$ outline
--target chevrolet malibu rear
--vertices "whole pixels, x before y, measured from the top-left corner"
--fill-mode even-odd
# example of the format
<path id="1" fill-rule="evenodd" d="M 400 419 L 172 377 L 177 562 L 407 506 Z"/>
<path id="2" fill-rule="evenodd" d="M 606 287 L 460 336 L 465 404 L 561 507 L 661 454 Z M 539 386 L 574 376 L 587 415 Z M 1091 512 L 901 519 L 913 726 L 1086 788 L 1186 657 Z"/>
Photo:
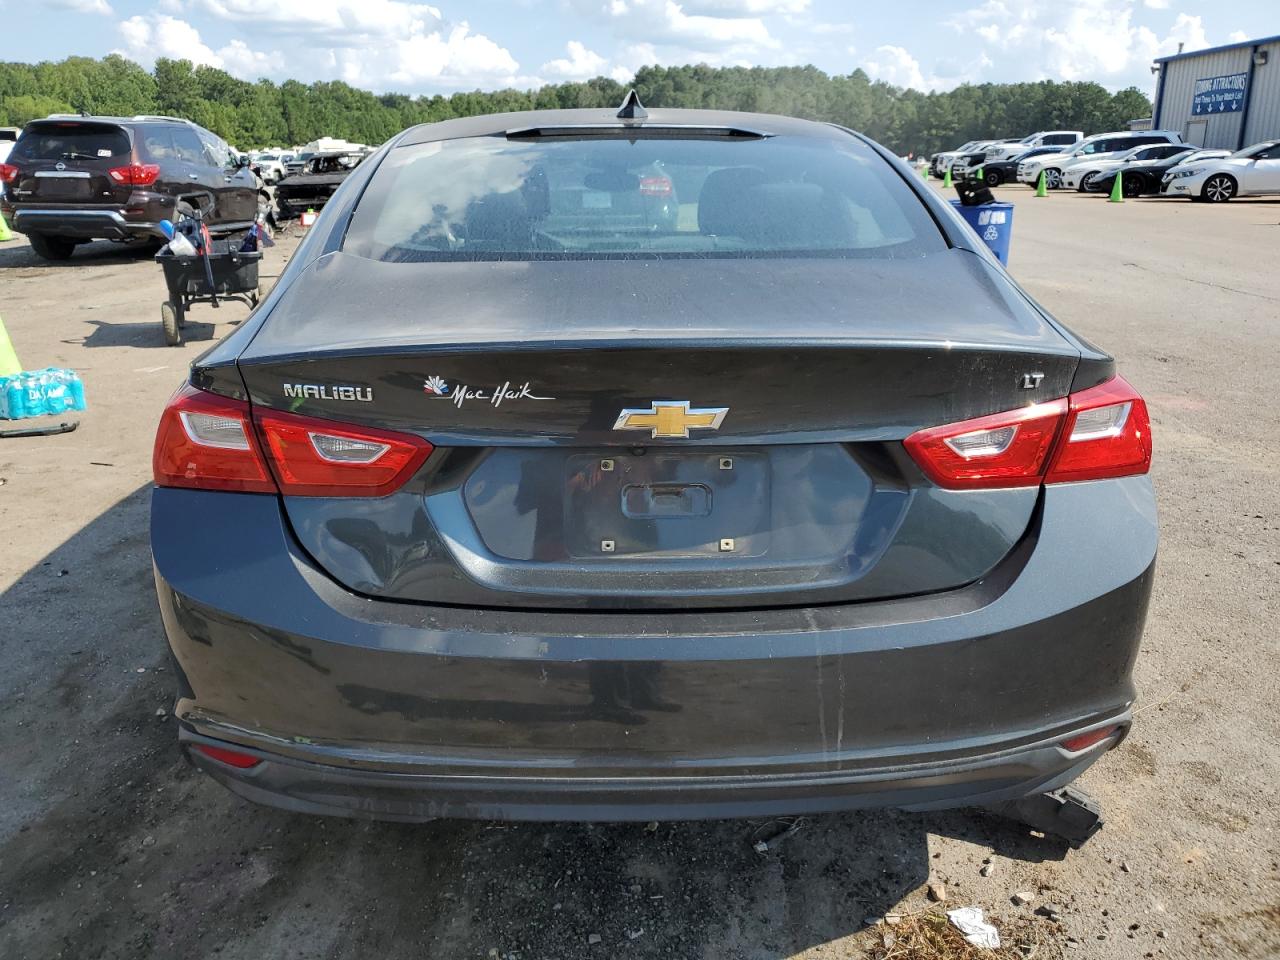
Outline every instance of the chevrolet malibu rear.
<path id="1" fill-rule="evenodd" d="M 1063 787 L 1123 738 L 1131 721 L 1134 665 L 1150 592 L 1157 537 L 1147 407 L 1109 357 L 1056 322 L 1013 282 L 948 206 L 876 143 L 836 126 L 743 113 L 653 110 L 639 120 L 595 110 L 496 115 L 411 128 L 387 144 L 347 177 L 257 312 L 198 361 L 162 416 L 155 447 L 152 543 L 160 609 L 177 667 L 180 746 L 193 764 L 245 798 L 294 810 L 389 819 L 467 818 L 638 820 L 789 814 L 881 806 L 922 809 L 1011 801 Z"/>

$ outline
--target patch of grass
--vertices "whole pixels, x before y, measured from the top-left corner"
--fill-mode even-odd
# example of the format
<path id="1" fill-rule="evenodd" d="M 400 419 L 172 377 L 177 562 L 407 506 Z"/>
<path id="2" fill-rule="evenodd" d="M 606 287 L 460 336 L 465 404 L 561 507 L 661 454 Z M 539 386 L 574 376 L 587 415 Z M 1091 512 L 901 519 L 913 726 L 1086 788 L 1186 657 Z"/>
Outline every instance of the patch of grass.
<path id="1" fill-rule="evenodd" d="M 1000 930 L 1001 946 L 998 950 L 982 949 L 969 944 L 943 913 L 928 912 L 903 916 L 898 923 L 878 925 L 872 932 L 875 941 L 869 946 L 865 955 L 870 960 L 1033 960 L 1060 960 L 1064 955 L 1060 945 L 1048 937 L 1044 925 L 1031 921 L 1003 923 L 987 918 Z"/>

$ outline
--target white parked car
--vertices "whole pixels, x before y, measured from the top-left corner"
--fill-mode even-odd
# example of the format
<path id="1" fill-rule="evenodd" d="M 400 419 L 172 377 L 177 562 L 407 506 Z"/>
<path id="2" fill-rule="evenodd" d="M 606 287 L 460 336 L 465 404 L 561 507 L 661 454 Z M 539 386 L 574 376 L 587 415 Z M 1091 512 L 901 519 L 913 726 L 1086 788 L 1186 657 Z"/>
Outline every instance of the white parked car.
<path id="1" fill-rule="evenodd" d="M 1162 194 L 1212 202 L 1225 202 L 1237 196 L 1280 194 L 1280 140 L 1270 140 L 1253 145 L 1226 157 L 1182 164 L 1165 174 L 1162 184 Z"/>
<path id="2" fill-rule="evenodd" d="M 1030 134 L 1012 143 L 1007 142 L 992 147 L 987 151 L 985 160 L 992 163 L 1010 160 L 1022 155 L 1033 149 L 1051 146 L 1061 147 L 1063 152 L 1077 144 L 1084 139 L 1083 131 L 1057 131 L 1041 131 Z"/>
<path id="3" fill-rule="evenodd" d="M 1139 162 L 1169 159 L 1179 154 L 1189 154 L 1196 149 L 1193 145 L 1162 143 L 1138 147 L 1114 154 L 1093 154 L 1065 163 L 1061 168 L 1062 188 L 1085 192 L 1092 189 L 1093 181 L 1118 169 Z"/>
<path id="4" fill-rule="evenodd" d="M 1176 131 L 1119 131 L 1091 136 L 1080 142 L 1074 149 L 1058 154 L 1043 155 L 1019 164 L 1016 178 L 1021 182 L 1035 186 L 1042 170 L 1045 174 L 1046 184 L 1051 190 L 1062 187 L 1062 170 L 1065 165 L 1075 160 L 1109 154 L 1116 154 L 1139 146 L 1151 144 L 1177 144 L 1182 142 L 1182 134 Z"/>
<path id="5" fill-rule="evenodd" d="M 970 141 L 953 150 L 933 154 L 930 160 L 930 171 L 934 176 L 941 177 L 957 158 L 971 152 L 985 141 Z"/>
<path id="6" fill-rule="evenodd" d="M 272 153 L 265 153 L 258 156 L 254 163 L 259 170 L 259 174 L 266 183 L 273 184 L 279 181 L 285 174 L 285 168 L 281 155 Z"/>
<path id="7" fill-rule="evenodd" d="M 971 141 L 954 150 L 935 154 L 931 157 L 930 170 L 936 176 L 941 178 L 952 165 L 966 157 L 976 154 L 983 154 L 987 150 L 998 145 L 1005 145 L 1016 142 L 1016 138 L 1009 138 L 1001 140 L 987 140 Z"/>
<path id="8" fill-rule="evenodd" d="M 21 133 L 21 129 L 17 127 L 0 127 L 0 162 L 4 162 L 7 158 L 14 144 Z"/>

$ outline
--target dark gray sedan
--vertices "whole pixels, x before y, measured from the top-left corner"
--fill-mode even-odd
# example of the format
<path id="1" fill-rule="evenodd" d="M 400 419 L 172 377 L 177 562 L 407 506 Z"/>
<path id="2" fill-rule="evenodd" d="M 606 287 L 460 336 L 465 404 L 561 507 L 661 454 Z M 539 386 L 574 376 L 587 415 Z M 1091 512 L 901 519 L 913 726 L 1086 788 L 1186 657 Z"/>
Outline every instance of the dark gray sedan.
<path id="1" fill-rule="evenodd" d="M 242 796 L 295 810 L 409 820 L 443 817 L 628 820 L 770 815 L 887 806 L 921 809 L 1011 801 L 1060 789 L 1121 740 L 1131 721 L 1133 667 L 1149 599 L 1157 539 L 1147 407 L 1105 353 L 1066 330 L 1018 287 L 949 206 L 883 148 L 844 128 L 772 116 L 696 111 L 588 110 L 487 116 L 416 127 L 394 138 L 349 175 L 252 318 L 198 360 L 163 415 L 155 445 L 152 541 L 159 599 L 179 678 L 180 743 L 191 761 Z"/>

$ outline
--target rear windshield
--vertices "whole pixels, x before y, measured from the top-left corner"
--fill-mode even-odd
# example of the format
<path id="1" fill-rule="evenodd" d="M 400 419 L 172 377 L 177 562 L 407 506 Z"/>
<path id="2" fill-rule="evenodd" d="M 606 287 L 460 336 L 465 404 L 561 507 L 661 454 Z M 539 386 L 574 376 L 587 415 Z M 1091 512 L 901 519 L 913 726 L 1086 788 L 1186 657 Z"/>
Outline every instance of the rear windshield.
<path id="1" fill-rule="evenodd" d="M 40 160 L 94 160 L 127 157 L 130 153 L 130 140 L 125 131 L 117 126 L 68 122 L 64 124 L 44 124 L 27 128 L 14 146 L 10 162 Z"/>
<path id="2" fill-rule="evenodd" d="M 400 261 L 809 256 L 909 257 L 944 249 L 943 237 L 917 197 L 890 165 L 860 141 L 795 137 L 678 139 L 667 134 L 628 138 L 599 137 L 510 140 L 499 135 L 399 146 L 383 161 L 357 207 L 344 249 L 372 259 Z"/>

